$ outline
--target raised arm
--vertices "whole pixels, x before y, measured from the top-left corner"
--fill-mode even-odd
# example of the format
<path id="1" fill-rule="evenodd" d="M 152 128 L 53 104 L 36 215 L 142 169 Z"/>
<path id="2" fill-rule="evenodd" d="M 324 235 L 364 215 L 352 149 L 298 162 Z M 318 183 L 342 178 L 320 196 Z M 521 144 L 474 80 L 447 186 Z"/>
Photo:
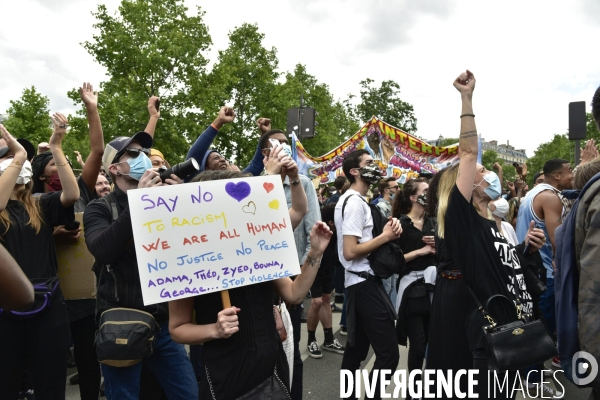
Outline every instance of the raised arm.
<path id="1" fill-rule="evenodd" d="M 262 173 L 263 169 L 263 159 L 262 150 L 258 144 L 254 155 L 250 163 L 243 171 L 245 173 L 250 173 L 254 176 L 258 176 Z M 259 118 L 257 121 L 257 125 L 261 135 L 265 133 L 271 129 L 271 120 L 268 118 Z"/>
<path id="2" fill-rule="evenodd" d="M 454 82 L 454 87 L 460 92 L 462 105 L 461 114 L 461 124 L 459 142 L 460 159 L 459 164 L 459 170 L 457 180 L 457 186 L 463 196 L 467 201 L 471 200 L 473 189 L 473 184 L 475 177 L 478 152 L 478 147 L 477 132 L 474 117 L 472 103 L 472 96 L 475 85 L 475 79 L 473 74 L 469 70 L 459 75 Z"/>
<path id="3" fill-rule="evenodd" d="M 323 254 L 328 244 L 333 233 L 325 223 L 318 221 L 312 228 L 310 234 L 310 240 L 311 248 L 301 268 L 301 272 L 294 281 L 288 278 L 278 279 L 274 281 L 275 290 L 282 298 L 286 302 L 292 304 L 299 304 L 305 297 L 315 278 L 320 265 Z"/>
<path id="4" fill-rule="evenodd" d="M 98 108 L 98 93 L 93 91 L 93 86 L 89 83 L 84 83 L 80 89 L 80 95 L 85 105 L 89 127 L 90 153 L 85 163 L 82 164 L 82 178 L 91 193 L 95 193 L 95 187 L 96 183 L 102 163 L 102 159 L 104 151 L 104 146 L 103 133 Z M 77 151 L 79 157 L 80 159 L 80 155 Z"/>
<path id="5" fill-rule="evenodd" d="M 14 156 L 12 161 L 0 176 L 0 211 L 4 210 L 9 200 L 22 168 L 27 158 L 27 153 L 23 147 L 6 129 L 4 125 L 0 124 L 0 132 L 2 137 L 5 141 L 9 150 Z"/>
<path id="6" fill-rule="evenodd" d="M 148 103 L 148 110 L 150 117 L 149 121 L 145 129 L 148 134 L 154 138 L 155 131 L 157 123 L 160 117 L 160 106 L 159 108 L 160 102 L 159 97 L 153 95 L 149 98 Z"/>
<path id="7" fill-rule="evenodd" d="M 60 198 L 62 205 L 66 208 L 74 204 L 79 199 L 80 194 L 76 179 L 72 169 L 68 163 L 62 149 L 62 142 L 66 133 L 66 129 L 68 125 L 68 120 L 62 113 L 55 113 L 52 117 L 54 128 L 53 133 L 50 139 L 49 144 L 58 172 L 62 187 L 62 192 Z"/>
<path id="8" fill-rule="evenodd" d="M 198 137 L 188 152 L 186 159 L 193 158 L 200 162 L 216 137 L 219 131 L 225 124 L 233 121 L 236 115 L 233 109 L 229 107 L 222 107 L 218 115 L 211 125 Z"/>

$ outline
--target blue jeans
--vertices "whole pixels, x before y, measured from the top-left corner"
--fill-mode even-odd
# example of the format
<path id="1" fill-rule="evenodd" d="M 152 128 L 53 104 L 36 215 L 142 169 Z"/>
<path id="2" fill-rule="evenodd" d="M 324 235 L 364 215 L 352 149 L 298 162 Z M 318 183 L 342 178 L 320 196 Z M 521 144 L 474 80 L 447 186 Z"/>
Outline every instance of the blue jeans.
<path id="1" fill-rule="evenodd" d="M 554 282 L 554 278 L 547 278 L 546 283 L 546 290 L 540 295 L 539 308 L 540 308 L 546 322 L 550 335 L 553 336 L 556 328 L 556 316 L 555 301 Z M 542 370 L 544 367 L 542 364 L 529 367 L 525 370 L 525 376 L 530 371 L 534 371 L 529 376 L 528 383 L 539 383 L 542 379 Z"/>
<path id="2" fill-rule="evenodd" d="M 383 282 L 384 289 L 391 301 L 394 308 L 396 307 L 397 291 L 396 287 L 398 278 L 398 274 L 395 274 L 390 277 L 386 279 L 382 279 L 382 284 Z"/>
<path id="3" fill-rule="evenodd" d="M 169 399 L 177 399 L 186 400 L 198 398 L 198 386 L 191 363 L 182 344 L 175 343 L 171 338 L 167 322 L 155 333 L 154 353 L 143 362 L 152 370 Z M 142 368 L 141 362 L 129 367 L 113 367 L 102 364 L 101 366 L 105 382 L 105 392 L 107 400 L 138 400 L 140 392 L 140 376 Z"/>

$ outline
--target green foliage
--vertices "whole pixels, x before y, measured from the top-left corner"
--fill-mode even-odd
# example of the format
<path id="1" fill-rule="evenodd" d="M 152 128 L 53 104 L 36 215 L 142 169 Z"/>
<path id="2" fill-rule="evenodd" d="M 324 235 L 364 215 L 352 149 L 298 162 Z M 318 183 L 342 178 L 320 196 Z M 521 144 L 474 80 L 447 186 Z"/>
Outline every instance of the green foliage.
<path id="1" fill-rule="evenodd" d="M 267 49 L 263 46 L 264 34 L 260 33 L 257 24 L 244 24 L 229 33 L 229 45 L 227 49 L 219 51 L 218 59 L 205 80 L 199 81 L 200 85 L 194 87 L 193 96 L 204 110 L 202 118 L 206 126 L 216 117 L 221 106 L 226 105 L 233 107 L 236 113 L 234 122 L 225 126 L 215 140 L 214 145 L 228 158 L 236 157 L 236 163 L 242 166 L 247 165 L 254 154 L 259 133 L 255 121 L 262 116 L 267 117 L 274 113 L 273 101 L 272 97 L 278 75 L 276 71 L 278 64 L 275 48 Z"/>
<path id="2" fill-rule="evenodd" d="M 375 87 L 372 79 L 368 78 L 360 82 L 361 87 L 360 94 L 360 103 L 354 109 L 355 116 L 364 123 L 370 120 L 373 115 L 391 125 L 413 134 L 417 131 L 417 122 L 412 105 L 400 99 L 400 85 L 392 80 L 383 81 L 380 87 Z"/>
<path id="3" fill-rule="evenodd" d="M 443 140 L 442 138 L 441 145 L 443 147 L 449 146 L 460 143 L 459 142 L 459 138 L 444 138 Z"/>
<path id="4" fill-rule="evenodd" d="M 528 172 L 527 182 L 531 188 L 533 184 L 533 177 L 538 171 L 542 170 L 544 163 L 548 160 L 554 158 L 562 158 L 567 160 L 573 164 L 574 162 L 574 141 L 569 141 L 567 134 L 555 134 L 552 141 L 540 144 L 532 157 L 527 162 Z"/>
<path id="5" fill-rule="evenodd" d="M 203 129 L 198 126 L 199 115 L 192 100 L 191 87 L 197 87 L 204 73 L 207 60 L 203 54 L 210 46 L 211 40 L 203 20 L 204 14 L 199 7 L 195 15 L 188 15 L 188 10 L 180 0 L 122 0 L 117 17 L 109 14 L 105 5 L 100 5 L 94 15 L 97 21 L 94 27 L 100 32 L 82 46 L 106 69 L 110 79 L 102 83 L 99 98 L 99 107 L 106 141 L 117 136 L 128 136 L 145 128 L 148 119 L 147 100 L 153 93 L 161 98 L 160 109 L 161 115 L 156 132 L 155 147 L 161 150 L 172 164 L 183 160 L 191 142 Z M 72 91 L 69 96 L 79 104 L 79 98 Z"/>
<path id="6" fill-rule="evenodd" d="M 275 111 L 271 116 L 273 127 L 284 130 L 287 125 L 287 108 L 299 107 L 300 95 L 304 96 L 305 106 L 314 108 L 319 114 L 316 118 L 318 124 L 315 129 L 318 134 L 313 138 L 304 140 L 302 144 L 309 153 L 314 156 L 319 156 L 324 154 L 338 146 L 361 128 L 358 123 L 352 116 L 342 102 L 335 100 L 329 90 L 328 85 L 318 82 L 316 78 L 308 73 L 305 66 L 297 63 L 293 73 L 288 72 L 285 77 L 285 83 L 277 85 L 274 94 Z"/>
<path id="7" fill-rule="evenodd" d="M 597 143 L 600 143 L 600 132 L 598 129 L 591 113 L 587 113 L 586 116 L 586 140 L 591 139 L 595 139 Z"/>
<path id="8" fill-rule="evenodd" d="M 28 140 L 35 146 L 41 142 L 48 142 L 52 133 L 49 105 L 49 98 L 36 91 L 36 89 L 33 85 L 31 88 L 25 88 L 20 99 L 10 101 L 11 106 L 6 110 L 9 116 L 7 120 L 3 122 L 7 130 L 16 138 L 23 138 Z"/>
<path id="9" fill-rule="evenodd" d="M 492 150 L 488 150 L 482 153 L 482 165 L 488 170 L 492 171 L 493 170 L 493 166 L 497 161 L 501 166 L 504 162 L 499 158 L 498 153 Z"/>

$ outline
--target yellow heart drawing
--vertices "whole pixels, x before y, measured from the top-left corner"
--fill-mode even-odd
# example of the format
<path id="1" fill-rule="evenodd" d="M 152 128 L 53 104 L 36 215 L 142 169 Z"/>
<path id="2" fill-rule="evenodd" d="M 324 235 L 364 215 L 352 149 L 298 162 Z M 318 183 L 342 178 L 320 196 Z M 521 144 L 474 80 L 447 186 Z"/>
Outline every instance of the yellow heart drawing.
<path id="1" fill-rule="evenodd" d="M 244 213 L 250 213 L 255 215 L 256 207 L 255 203 L 252 201 L 250 201 L 247 205 L 243 206 L 243 208 L 242 209 Z"/>
<path id="2" fill-rule="evenodd" d="M 271 201 L 268 205 L 269 207 L 273 209 L 278 210 L 279 206 L 279 202 L 278 200 L 275 200 Z"/>

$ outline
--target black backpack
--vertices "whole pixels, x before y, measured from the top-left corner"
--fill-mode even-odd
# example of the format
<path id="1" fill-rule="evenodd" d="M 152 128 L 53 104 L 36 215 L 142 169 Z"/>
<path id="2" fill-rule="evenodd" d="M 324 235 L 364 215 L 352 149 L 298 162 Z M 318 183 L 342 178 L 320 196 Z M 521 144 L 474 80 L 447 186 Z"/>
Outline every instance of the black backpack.
<path id="1" fill-rule="evenodd" d="M 405 262 L 404 256 L 397 238 L 382 245 L 367 256 L 371 268 L 376 275 L 383 279 L 387 279 L 394 274 L 399 274 L 404 266 Z M 388 220 L 379 210 L 376 205 L 369 204 L 361 197 L 360 197 L 369 207 L 373 221 L 372 234 L 374 238 L 382 234 L 385 225 L 387 224 Z M 342 218 L 343 218 L 346 205 L 349 199 L 354 195 L 350 195 L 344 200 L 342 208 Z"/>

